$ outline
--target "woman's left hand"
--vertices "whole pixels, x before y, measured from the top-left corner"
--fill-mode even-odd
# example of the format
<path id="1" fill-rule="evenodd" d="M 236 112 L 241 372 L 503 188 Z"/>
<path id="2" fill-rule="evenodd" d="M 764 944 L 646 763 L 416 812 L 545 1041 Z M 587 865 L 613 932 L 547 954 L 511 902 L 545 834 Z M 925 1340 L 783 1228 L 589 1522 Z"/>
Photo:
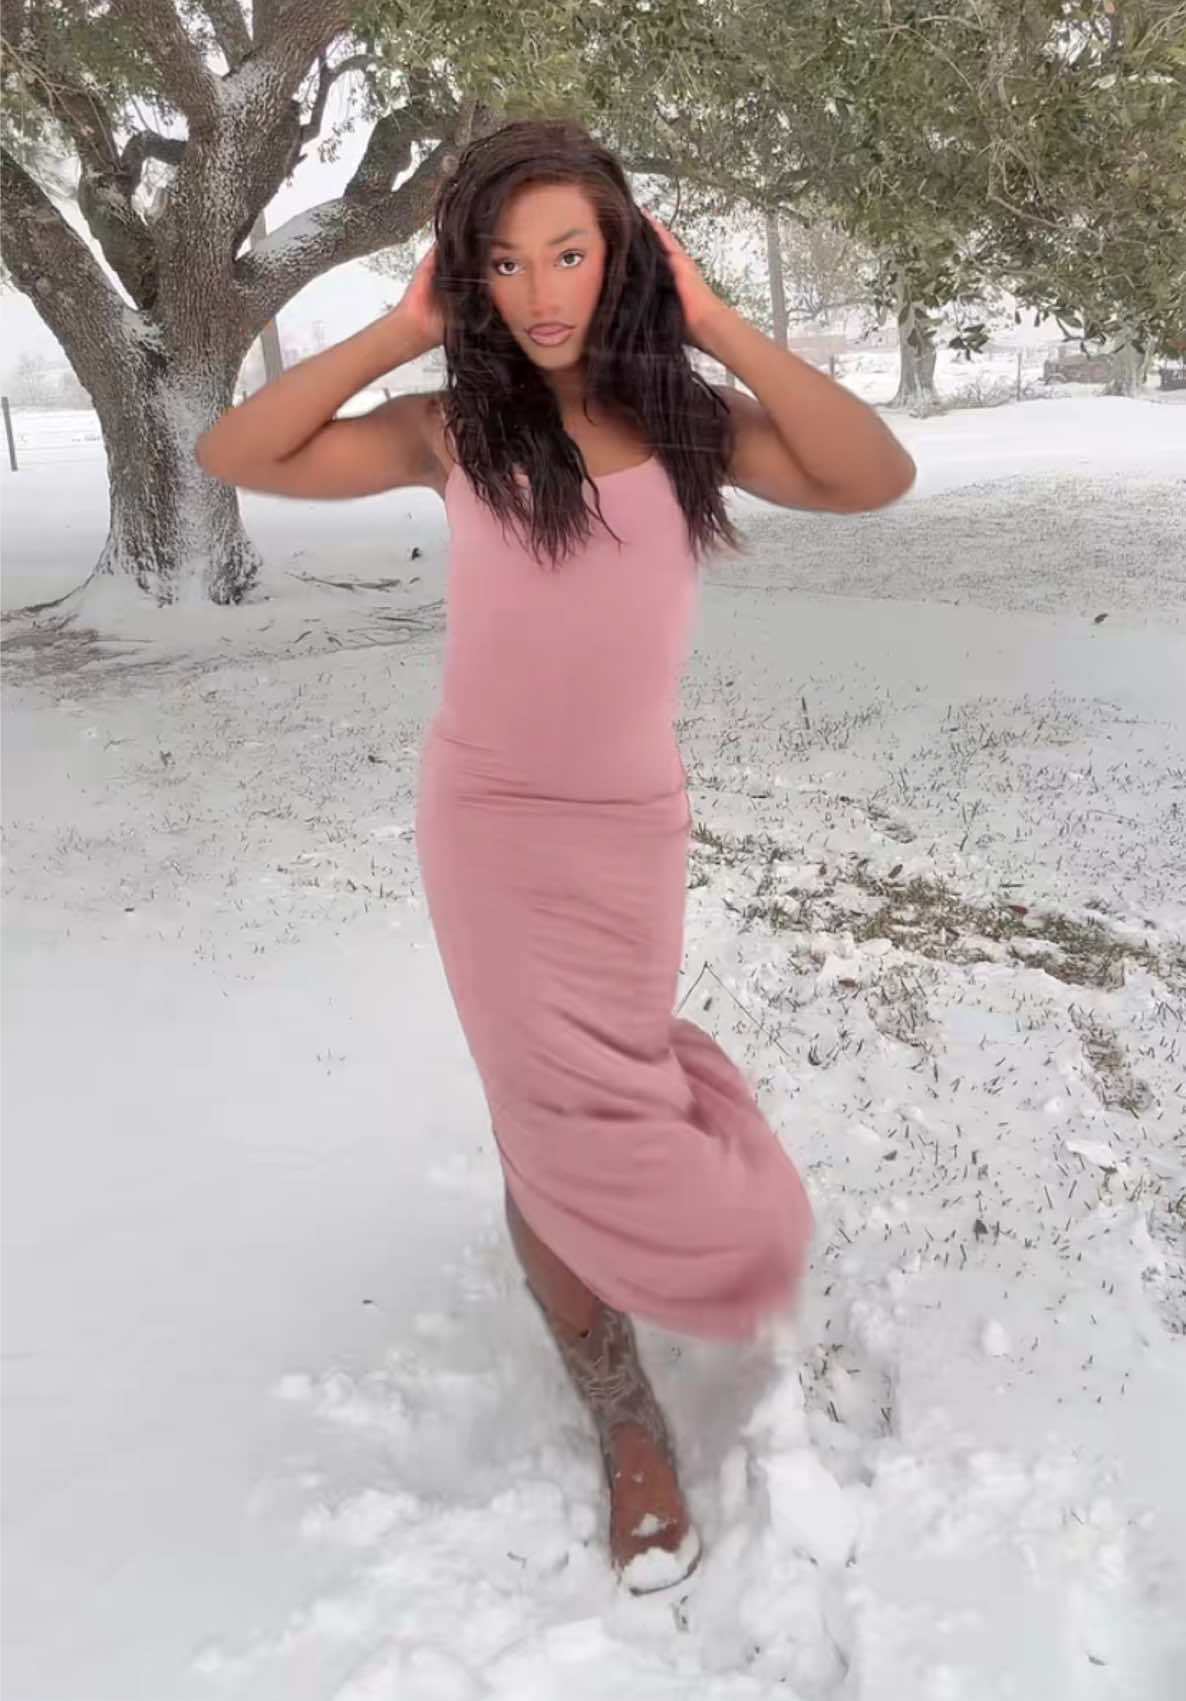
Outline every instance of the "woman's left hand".
<path id="1" fill-rule="evenodd" d="M 705 340 L 713 317 L 727 311 L 726 306 L 705 281 L 697 265 L 671 232 L 650 211 L 642 210 L 655 231 L 666 253 L 677 287 L 691 342 L 704 352 L 708 352 Z"/>

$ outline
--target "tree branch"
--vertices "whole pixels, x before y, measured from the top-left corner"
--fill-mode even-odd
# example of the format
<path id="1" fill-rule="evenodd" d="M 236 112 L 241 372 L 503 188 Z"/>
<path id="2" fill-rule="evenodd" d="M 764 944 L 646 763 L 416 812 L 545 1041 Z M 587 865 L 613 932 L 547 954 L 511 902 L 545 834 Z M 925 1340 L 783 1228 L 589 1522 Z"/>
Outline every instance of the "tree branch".
<path id="1" fill-rule="evenodd" d="M 165 137 L 154 131 L 138 131 L 133 133 L 124 147 L 120 157 L 120 169 L 130 175 L 132 193 L 138 188 L 145 160 L 152 158 L 175 167 L 181 164 L 187 144 L 185 139 Z"/>
<path id="2" fill-rule="evenodd" d="M 288 0 L 287 6 L 276 8 L 269 34 L 257 34 L 255 49 L 251 57 L 251 76 L 245 103 L 249 113 L 257 107 L 273 115 L 278 104 L 295 96 L 311 67 L 320 61 L 331 43 L 349 28 L 356 8 L 351 0 Z M 233 93 L 240 81 L 233 73 L 225 85 Z M 156 4 L 158 0 L 120 0 L 125 4 Z"/>
<path id="3" fill-rule="evenodd" d="M 218 81 L 205 65 L 196 46 L 184 29 L 180 16 L 169 0 L 110 0 L 111 13 L 128 24 L 159 74 L 169 101 L 188 119 L 191 129 L 213 127 L 218 100 Z"/>
<path id="4" fill-rule="evenodd" d="M 314 141 L 319 136 L 329 93 L 335 82 L 354 71 L 366 69 L 377 63 L 372 55 L 364 53 L 353 55 L 330 67 L 323 51 L 318 56 L 319 80 L 310 115 L 301 128 L 300 141 L 302 146 Z"/>
<path id="5" fill-rule="evenodd" d="M 220 48 L 226 60 L 229 69 L 233 70 L 253 52 L 252 38 L 238 0 L 202 0 L 202 6 L 213 27 Z"/>
<path id="6" fill-rule="evenodd" d="M 31 97 L 63 127 L 77 148 L 80 169 L 78 204 L 109 264 L 138 306 L 150 306 L 155 293 L 156 261 L 150 234 L 132 202 L 149 147 L 138 148 L 136 136 L 120 151 L 113 122 L 94 86 L 70 56 L 67 44 L 47 28 L 45 15 L 39 7 L 28 8 L 18 43 L 5 38 L 3 47 L 19 66 Z"/>
<path id="7" fill-rule="evenodd" d="M 119 298 L 89 248 L 64 219 L 51 200 L 7 148 L 0 148 L 0 186 L 5 206 L 5 258 L 15 285 L 33 300 L 42 318 L 72 355 L 80 380 L 92 391 L 100 376 L 97 364 L 88 371 L 86 352 L 122 335 L 122 316 L 131 311 Z"/>
<path id="8" fill-rule="evenodd" d="M 440 140 L 455 134 L 460 118 L 453 95 L 426 74 L 412 74 L 407 78 L 412 97 L 404 107 L 380 119 L 372 129 L 364 155 L 344 192 L 343 200 L 390 196 L 394 182 L 412 165 L 414 145 L 427 139 Z M 313 114 L 306 126 L 296 127 L 296 102 L 281 103 L 280 114 L 292 117 L 271 138 L 261 122 L 257 129 L 258 141 L 253 152 L 249 202 L 252 217 L 266 204 L 281 176 L 295 168 L 302 147 L 320 127 L 319 105 L 324 108 L 324 92 L 333 76 L 372 62 L 368 56 L 356 56 L 336 67 L 328 67 L 323 51 L 318 57 L 323 75 Z M 239 229 L 232 248 L 236 253 L 250 224 Z M 275 126 L 275 111 L 268 115 Z"/>
<path id="9" fill-rule="evenodd" d="M 407 77 L 409 98 L 404 106 L 383 116 L 374 126 L 362 158 L 343 194 L 347 197 L 387 192 L 396 178 L 409 168 L 415 143 L 429 139 L 450 141 L 454 153 L 461 151 L 473 138 L 489 133 L 500 122 L 497 113 L 474 98 L 459 105 L 450 90 L 427 74 L 416 72 Z"/>
<path id="10" fill-rule="evenodd" d="M 373 127 L 363 155 L 344 192 L 345 199 L 387 192 L 397 176 L 411 165 L 413 147 L 418 141 L 431 137 L 440 138 L 451 133 L 457 114 L 440 114 L 429 111 L 416 99 L 379 119 Z"/>
<path id="11" fill-rule="evenodd" d="M 6 17 L 0 31 L 5 56 L 18 68 L 28 95 L 70 133 L 83 166 L 101 172 L 112 167 L 117 157 L 113 123 L 96 91 L 85 85 L 80 69 L 67 57 L 58 38 L 44 26 L 46 21 L 39 7 L 28 7 L 20 21 L 19 34 L 13 33 L 11 18 Z"/>
<path id="12" fill-rule="evenodd" d="M 245 321 L 253 335 L 308 283 L 328 268 L 408 240 L 429 220 L 434 192 L 453 144 L 447 139 L 440 141 L 393 192 L 390 175 L 377 187 L 359 187 L 358 173 L 343 197 L 310 208 L 285 224 L 236 262 L 234 274 L 241 288 Z"/>
<path id="13" fill-rule="evenodd" d="M 657 176 L 684 181 L 700 188 L 726 194 L 735 200 L 743 190 L 736 176 L 704 168 L 692 145 L 687 150 L 678 155 L 624 152 L 620 161 L 628 174 Z M 812 174 L 806 169 L 784 171 L 767 187 L 768 192 L 761 204 L 775 209 L 787 204 L 812 181 Z M 757 194 L 758 185 L 748 185 L 750 196 Z"/>
<path id="14" fill-rule="evenodd" d="M 673 177 L 679 174 L 681 167 L 672 159 L 662 156 L 638 155 L 622 158 L 621 162 L 624 170 L 629 174 Z"/>
<path id="15" fill-rule="evenodd" d="M 270 40 L 279 26 L 286 0 L 252 0 L 252 30 L 254 43 L 257 48 L 262 47 L 266 41 Z"/>
<path id="16" fill-rule="evenodd" d="M 808 322 L 843 311 L 868 308 L 870 304 L 869 297 L 834 301 L 828 300 L 817 303 L 814 307 L 803 304 L 797 305 L 792 315 L 797 322 Z"/>

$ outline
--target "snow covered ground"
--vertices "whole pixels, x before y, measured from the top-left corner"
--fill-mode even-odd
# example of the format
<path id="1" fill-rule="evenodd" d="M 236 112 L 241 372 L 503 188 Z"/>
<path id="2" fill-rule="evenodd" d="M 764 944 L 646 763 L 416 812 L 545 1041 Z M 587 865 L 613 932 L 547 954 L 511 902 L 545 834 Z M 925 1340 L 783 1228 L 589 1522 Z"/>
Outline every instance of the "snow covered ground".
<path id="1" fill-rule="evenodd" d="M 644 1335 L 708 1547 L 700 1573 L 675 1595 L 638 1602 L 617 1593 L 606 1560 L 596 1455 L 523 1290 L 501 1228 L 498 1168 L 423 913 L 410 833 L 417 744 L 438 678 L 444 527 L 436 497 L 408 492 L 343 506 L 244 501 L 269 574 L 250 608 L 163 616 L 108 597 L 91 602 L 108 644 L 28 642 L 23 621 L 6 623 L 5 1117 L 6 1697 L 36 1701 L 1171 1701 L 1186 1657 L 1186 585 L 1186 410 L 1081 397 L 902 423 L 922 468 L 917 492 L 891 514 L 835 521 L 738 504 L 751 546 L 710 575 L 681 727 L 697 823 L 690 878 L 684 1005 L 742 1060 L 809 1181 L 820 1229 L 803 1309 L 742 1351 Z M 34 430 L 22 472 L 4 477 L 6 608 L 70 589 L 96 555 L 106 522 L 102 466 L 77 415 L 56 449 Z"/>

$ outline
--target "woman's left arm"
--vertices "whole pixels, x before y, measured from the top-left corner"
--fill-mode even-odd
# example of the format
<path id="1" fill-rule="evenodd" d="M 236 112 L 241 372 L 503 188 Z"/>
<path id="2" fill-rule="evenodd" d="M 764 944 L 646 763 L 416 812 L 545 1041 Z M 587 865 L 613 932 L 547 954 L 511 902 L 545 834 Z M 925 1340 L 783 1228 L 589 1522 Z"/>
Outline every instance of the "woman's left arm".
<path id="1" fill-rule="evenodd" d="M 762 499 L 788 507 L 857 513 L 887 506 L 909 491 L 916 473 L 913 460 L 875 411 L 846 389 L 771 340 L 718 298 L 672 234 L 651 218 L 673 269 L 692 342 L 735 374 L 757 400 L 723 387 L 718 392 L 730 407 L 736 432 L 730 476 L 735 484 Z"/>

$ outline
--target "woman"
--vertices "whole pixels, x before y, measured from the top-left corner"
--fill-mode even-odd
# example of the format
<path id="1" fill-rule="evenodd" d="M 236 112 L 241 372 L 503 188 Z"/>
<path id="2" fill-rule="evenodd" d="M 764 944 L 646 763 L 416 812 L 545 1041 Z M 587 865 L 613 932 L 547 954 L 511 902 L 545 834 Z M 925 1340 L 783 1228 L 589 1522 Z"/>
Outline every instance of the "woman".
<path id="1" fill-rule="evenodd" d="M 811 1219 L 800 1180 L 737 1071 L 704 1032 L 672 1017 L 681 957 L 689 812 L 672 722 L 700 559 L 732 535 L 722 492 L 730 484 L 787 507 L 845 512 L 872 509 L 897 499 L 913 482 L 913 462 L 871 409 L 764 336 L 718 299 L 671 235 L 639 211 L 615 157 L 573 124 L 514 122 L 467 148 L 436 200 L 435 245 L 392 314 L 293 369 L 224 416 L 200 442 L 197 457 L 210 474 L 248 488 L 300 497 L 343 498 L 419 483 L 444 497 L 452 539 L 444 690 L 425 747 L 416 833 L 424 882 L 448 981 L 487 1096 L 506 1181 L 510 1236 L 567 1368 L 596 1425 L 609 1484 L 612 1559 L 637 1592 L 682 1579 L 698 1557 L 664 1421 L 638 1359 L 629 1313 L 705 1337 L 740 1338 L 789 1298 L 804 1261 Z M 336 420 L 338 407 L 370 382 L 444 341 L 447 390 L 399 397 L 361 417 Z M 715 356 L 754 394 L 709 386 L 690 366 L 687 343 Z"/>

